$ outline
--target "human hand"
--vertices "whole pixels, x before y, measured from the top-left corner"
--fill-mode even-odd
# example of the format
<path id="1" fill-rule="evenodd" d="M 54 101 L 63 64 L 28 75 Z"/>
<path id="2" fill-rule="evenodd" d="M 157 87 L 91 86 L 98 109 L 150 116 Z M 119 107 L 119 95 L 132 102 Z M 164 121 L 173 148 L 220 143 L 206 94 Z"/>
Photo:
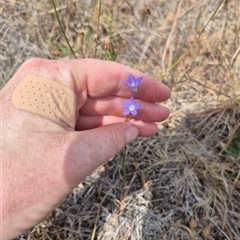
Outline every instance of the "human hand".
<path id="1" fill-rule="evenodd" d="M 1 174 L 2 184 L 1 204 L 2 208 L 2 239 L 9 239 L 14 238 L 39 222 L 51 212 L 75 186 L 100 165 L 116 154 L 127 144 L 131 142 L 138 136 L 151 136 L 157 132 L 157 125 L 153 122 L 158 122 L 167 118 L 169 114 L 168 109 L 155 103 L 165 101 L 170 95 L 170 90 L 164 85 L 149 76 L 118 63 L 89 59 L 65 61 L 58 61 L 39 59 L 33 59 L 24 63 L 1 91 L 2 111 L 2 170 Z M 77 96 L 76 104 L 77 116 L 75 129 L 65 128 L 43 116 L 13 107 L 12 94 L 17 85 L 27 74 L 38 75 L 56 81 L 72 90 Z M 137 92 L 137 102 L 141 103 L 141 107 L 138 111 L 137 119 L 130 119 L 130 122 L 124 122 L 122 102 L 127 102 L 132 95 L 131 89 L 127 89 L 123 81 L 127 79 L 130 73 L 136 77 L 145 76 Z"/>

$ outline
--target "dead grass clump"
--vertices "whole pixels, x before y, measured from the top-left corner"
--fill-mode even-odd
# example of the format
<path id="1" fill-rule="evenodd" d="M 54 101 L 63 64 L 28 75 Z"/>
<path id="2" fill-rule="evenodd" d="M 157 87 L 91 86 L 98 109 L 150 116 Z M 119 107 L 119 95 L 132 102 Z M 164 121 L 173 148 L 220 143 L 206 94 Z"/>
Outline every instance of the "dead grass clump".
<path id="1" fill-rule="evenodd" d="M 223 157 L 224 161 L 228 161 L 231 159 L 231 154 L 236 157 L 240 157 L 240 148 L 238 144 L 235 147 L 235 143 L 239 142 L 240 132 L 240 121 L 239 123 L 240 115 L 240 109 L 239 105 L 231 105 L 223 104 L 223 106 L 216 109 L 213 109 L 202 112 L 199 114 L 190 114 L 187 120 L 191 125 L 191 130 L 195 133 L 198 140 L 202 142 L 206 145 L 208 149 L 215 149 L 215 151 L 219 151 L 219 154 Z M 224 157 L 223 154 L 228 152 L 230 155 Z M 211 134 L 211 138 L 209 138 L 209 134 Z"/>

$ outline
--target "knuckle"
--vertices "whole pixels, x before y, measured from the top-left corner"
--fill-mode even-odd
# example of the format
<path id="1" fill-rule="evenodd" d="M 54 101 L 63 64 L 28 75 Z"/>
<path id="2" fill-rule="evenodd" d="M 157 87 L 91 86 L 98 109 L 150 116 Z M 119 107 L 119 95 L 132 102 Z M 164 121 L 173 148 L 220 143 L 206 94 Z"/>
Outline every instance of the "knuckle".
<path id="1" fill-rule="evenodd" d="M 45 68 L 50 60 L 46 59 L 36 58 L 31 58 L 33 59 L 29 59 L 24 62 L 19 69 L 19 71 L 28 72 L 33 72 L 33 73 L 37 71 L 37 72 L 43 68 Z"/>

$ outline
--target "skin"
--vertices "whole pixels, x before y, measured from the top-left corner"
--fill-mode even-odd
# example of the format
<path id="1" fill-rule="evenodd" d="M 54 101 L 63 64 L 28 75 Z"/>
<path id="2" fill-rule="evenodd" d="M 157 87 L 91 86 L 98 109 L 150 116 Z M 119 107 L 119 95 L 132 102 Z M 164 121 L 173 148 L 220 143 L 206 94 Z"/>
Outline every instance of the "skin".
<path id="1" fill-rule="evenodd" d="M 31 59 L 24 63 L 1 91 L 2 112 L 1 125 L 2 140 L 1 145 L 2 150 L 1 175 L 1 194 L 0 198 L 2 222 L 0 232 L 1 239 L 11 239 L 25 232 L 46 217 L 85 177 L 110 158 L 115 155 L 127 144 L 131 142 L 139 136 L 151 136 L 157 132 L 156 122 L 165 120 L 169 114 L 169 109 L 155 103 L 167 100 L 171 94 L 169 88 L 147 75 L 115 62 L 103 61 L 90 59 L 62 61 L 39 59 Z M 26 74 L 35 74 L 58 82 L 75 92 L 77 97 L 76 109 L 77 117 L 75 130 L 65 128 L 52 121 L 37 114 L 15 108 L 12 103 L 12 95 L 15 88 Z M 124 122 L 122 102 L 128 102 L 133 93 L 127 88 L 123 81 L 128 79 L 129 72 L 136 77 L 144 76 L 138 91 L 136 101 L 140 103 L 141 107 L 138 111 L 137 119 L 130 119 L 130 122 Z"/>

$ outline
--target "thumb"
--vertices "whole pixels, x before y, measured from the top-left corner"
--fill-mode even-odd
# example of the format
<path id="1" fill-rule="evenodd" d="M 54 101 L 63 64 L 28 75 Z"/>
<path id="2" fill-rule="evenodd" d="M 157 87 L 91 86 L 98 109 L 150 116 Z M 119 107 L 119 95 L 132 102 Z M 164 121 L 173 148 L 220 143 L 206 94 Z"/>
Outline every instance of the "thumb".
<path id="1" fill-rule="evenodd" d="M 139 131 L 137 127 L 131 123 L 116 123 L 108 125 L 102 127 L 85 131 L 79 132 L 69 132 L 70 136 L 68 143 L 68 146 L 66 156 L 66 164 L 65 168 L 66 178 L 69 182 L 72 187 L 76 186 L 81 181 L 88 175 L 93 172 L 96 168 L 118 153 L 124 146 L 128 144 L 134 140 L 138 137 Z"/>

